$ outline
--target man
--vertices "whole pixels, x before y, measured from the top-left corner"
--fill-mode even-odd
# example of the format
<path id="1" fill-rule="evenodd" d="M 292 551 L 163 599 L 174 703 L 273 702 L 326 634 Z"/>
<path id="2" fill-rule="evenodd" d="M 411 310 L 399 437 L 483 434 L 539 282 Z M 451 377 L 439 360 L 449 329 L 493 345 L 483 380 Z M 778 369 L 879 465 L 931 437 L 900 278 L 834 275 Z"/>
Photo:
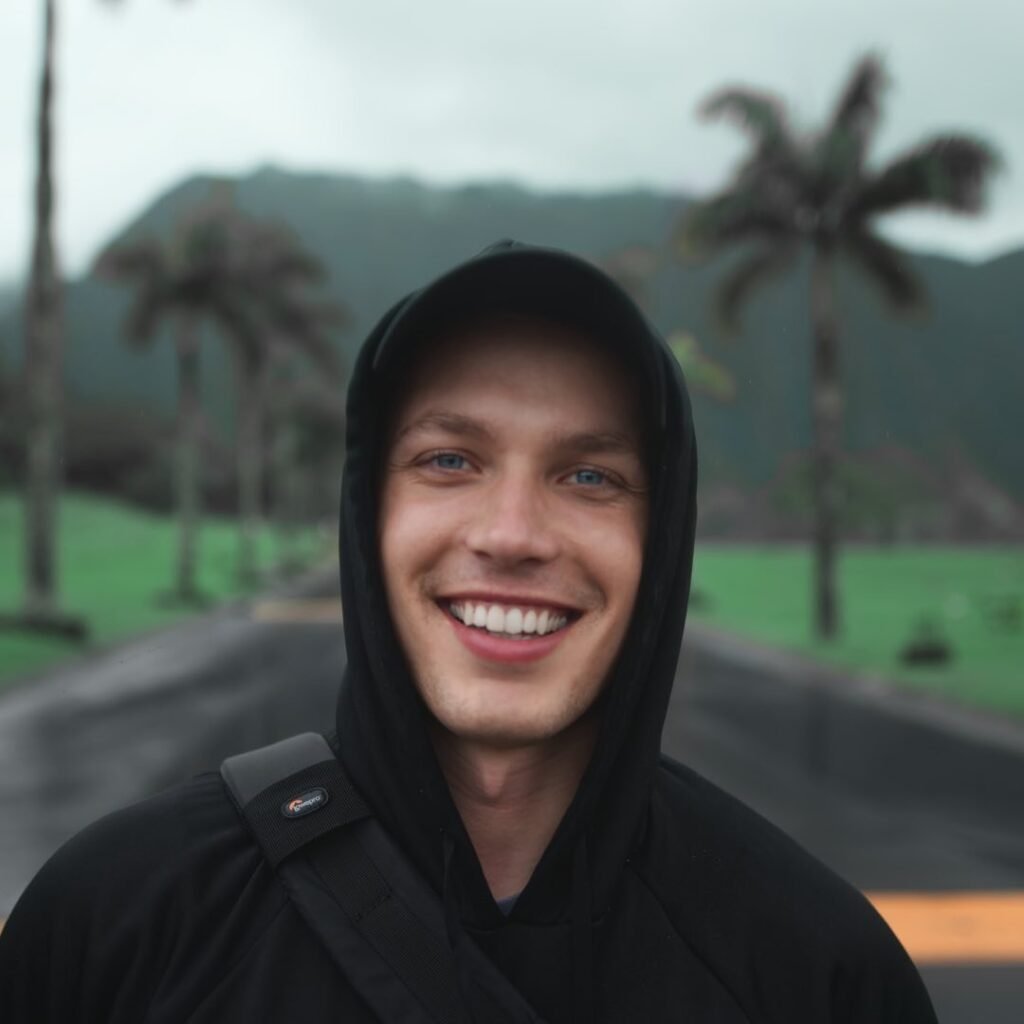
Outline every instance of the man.
<path id="1" fill-rule="evenodd" d="M 864 899 L 762 819 L 694 773 L 659 755 L 660 734 L 676 669 L 689 589 L 695 519 L 696 452 L 686 387 L 669 352 L 621 290 L 598 270 L 565 253 L 502 242 L 403 301 L 388 313 L 365 343 L 350 386 L 339 549 L 348 665 L 340 695 L 334 748 L 349 777 L 427 895 L 425 912 L 445 921 L 445 959 L 455 964 L 450 1020 L 542 1020 L 548 1022 L 839 1022 L 930 1024 L 935 1016 L 907 955 Z M 245 827 L 218 774 L 210 774 L 96 824 L 59 851 L 28 889 L 0 942 L 0 1015 L 6 1021 L 364 1021 L 407 1018 L 371 1010 L 354 961 L 333 955 L 311 930 Z M 491 1012 L 477 999 L 492 969 L 516 999 Z"/>

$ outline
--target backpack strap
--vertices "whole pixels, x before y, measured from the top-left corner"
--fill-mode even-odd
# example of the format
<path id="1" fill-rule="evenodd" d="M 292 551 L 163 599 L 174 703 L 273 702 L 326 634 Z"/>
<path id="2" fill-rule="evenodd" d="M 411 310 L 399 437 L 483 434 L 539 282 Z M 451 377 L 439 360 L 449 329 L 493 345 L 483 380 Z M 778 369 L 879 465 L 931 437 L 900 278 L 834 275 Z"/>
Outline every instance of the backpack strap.
<path id="1" fill-rule="evenodd" d="M 427 924 L 393 889 L 366 852 L 358 834 L 362 826 L 383 832 L 321 734 L 306 733 L 225 760 L 220 771 L 243 817 L 304 919 L 320 937 L 338 966 L 382 1020 L 414 1024 L 464 1024 L 467 1018 L 460 999 L 454 961 L 440 912 Z M 395 986 L 396 974 L 404 984 Z"/>
<path id="2" fill-rule="evenodd" d="M 271 865 L 274 869 L 291 854 L 331 831 L 371 816 L 370 809 L 348 779 L 322 734 L 303 733 L 262 748 L 227 758 L 221 766 L 221 773 L 236 804 Z"/>

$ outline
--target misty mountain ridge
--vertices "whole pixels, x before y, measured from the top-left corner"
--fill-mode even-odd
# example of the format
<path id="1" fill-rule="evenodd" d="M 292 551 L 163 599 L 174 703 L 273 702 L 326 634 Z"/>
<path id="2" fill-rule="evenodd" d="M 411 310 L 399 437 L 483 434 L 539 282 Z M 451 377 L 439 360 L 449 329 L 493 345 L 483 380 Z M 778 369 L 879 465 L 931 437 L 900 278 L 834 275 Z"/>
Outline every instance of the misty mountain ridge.
<path id="1" fill-rule="evenodd" d="M 927 286 L 930 314 L 917 319 L 893 318 L 861 277 L 840 273 L 842 376 L 846 398 L 844 440 L 854 478 L 868 465 L 913 465 L 895 476 L 919 481 L 922 495 L 944 489 L 951 473 L 972 474 L 992 492 L 991 504 L 1024 502 L 1024 403 L 1024 249 L 979 264 L 915 253 L 908 258 Z M 381 180 L 345 174 L 300 173 L 266 167 L 231 181 L 233 202 L 252 215 L 286 222 L 327 266 L 327 296 L 349 308 L 352 323 L 338 340 L 349 365 L 364 334 L 397 298 L 504 236 L 568 249 L 600 263 L 633 245 L 664 251 L 687 198 L 642 188 L 606 193 L 543 192 L 508 183 L 439 187 L 404 178 Z M 728 369 L 736 383 L 735 399 L 723 402 L 695 390 L 693 398 L 701 457 L 702 491 L 720 511 L 734 505 L 728 494 L 759 494 L 777 510 L 798 491 L 811 435 L 809 392 L 811 361 L 807 265 L 756 296 L 735 339 L 719 336 L 710 307 L 712 288 L 731 256 L 695 269 L 665 260 L 649 281 L 644 303 L 651 320 L 666 334 L 681 330 L 695 336 L 704 354 Z M 141 402 L 171 417 L 176 377 L 172 347 L 162 339 L 146 352 L 131 351 L 120 338 L 129 293 L 117 286 L 85 278 L 70 283 L 65 294 L 68 388 L 81 402 Z M 178 217 L 208 196 L 213 178 L 197 175 L 168 190 L 116 235 L 118 239 L 168 235 Z M 232 376 L 223 348 L 209 336 L 204 346 L 204 389 L 208 407 L 226 428 L 232 415 Z M 10 367 L 21 340 L 17 309 L 0 317 L 0 340 Z"/>

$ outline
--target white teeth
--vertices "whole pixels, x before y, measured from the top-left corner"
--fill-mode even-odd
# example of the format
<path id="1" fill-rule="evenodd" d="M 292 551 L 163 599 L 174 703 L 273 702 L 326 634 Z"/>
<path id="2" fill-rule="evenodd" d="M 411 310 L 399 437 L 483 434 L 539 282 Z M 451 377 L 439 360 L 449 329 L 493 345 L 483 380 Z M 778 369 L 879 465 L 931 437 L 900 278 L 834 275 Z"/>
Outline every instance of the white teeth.
<path id="1" fill-rule="evenodd" d="M 485 629 L 489 632 L 509 636 L 518 636 L 525 634 L 545 635 L 564 627 L 567 622 L 567 615 L 553 610 L 543 609 L 539 612 L 534 608 L 524 609 L 491 604 L 467 602 L 451 602 L 449 608 L 453 616 L 468 625 Z"/>

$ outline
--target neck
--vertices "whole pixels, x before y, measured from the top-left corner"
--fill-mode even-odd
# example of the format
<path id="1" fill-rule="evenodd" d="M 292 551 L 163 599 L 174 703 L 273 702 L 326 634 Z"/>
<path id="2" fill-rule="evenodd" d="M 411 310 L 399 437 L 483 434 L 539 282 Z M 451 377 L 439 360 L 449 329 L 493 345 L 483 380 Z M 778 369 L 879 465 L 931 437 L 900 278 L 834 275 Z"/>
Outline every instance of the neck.
<path id="1" fill-rule="evenodd" d="M 556 737 L 519 747 L 496 747 L 480 741 L 458 737 L 437 725 L 433 733 L 434 744 L 453 799 L 472 842 L 492 895 L 499 901 L 522 892 L 572 800 L 592 753 L 596 735 L 596 720 L 587 717 Z"/>

